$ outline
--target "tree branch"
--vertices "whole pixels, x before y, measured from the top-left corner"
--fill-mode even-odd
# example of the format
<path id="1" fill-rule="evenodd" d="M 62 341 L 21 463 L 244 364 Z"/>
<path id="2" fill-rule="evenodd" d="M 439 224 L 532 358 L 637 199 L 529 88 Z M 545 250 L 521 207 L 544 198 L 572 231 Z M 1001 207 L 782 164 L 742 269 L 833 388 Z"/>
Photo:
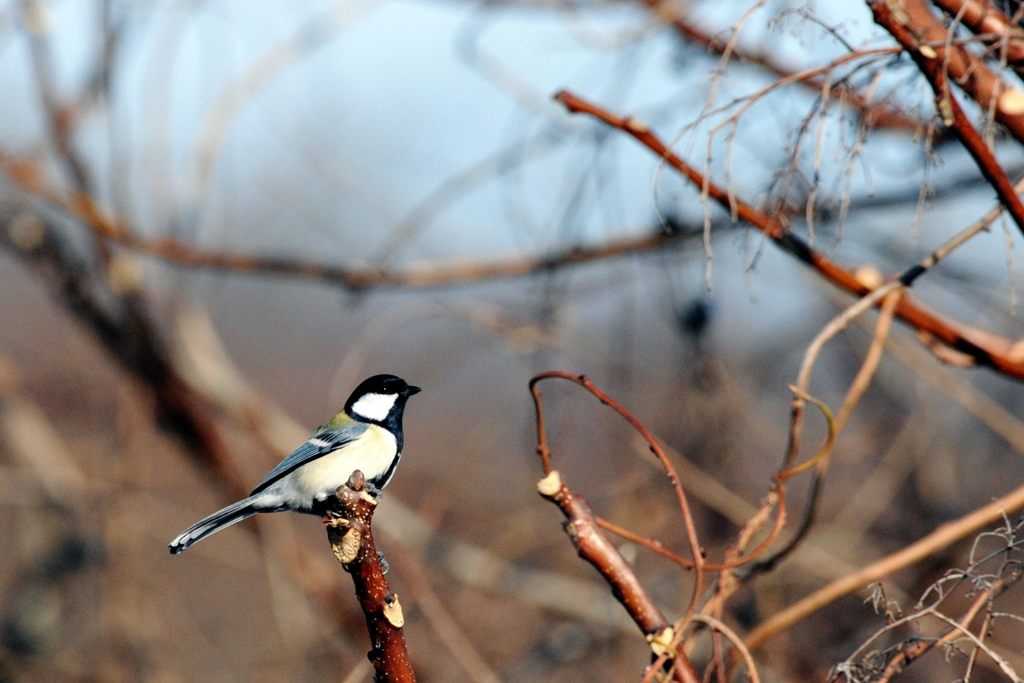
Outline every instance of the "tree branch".
<path id="1" fill-rule="evenodd" d="M 763 234 L 782 250 L 812 268 L 833 285 L 855 296 L 862 297 L 873 291 L 852 272 L 841 267 L 789 230 L 783 221 L 760 211 L 709 179 L 674 153 L 645 123 L 634 118 L 619 116 L 564 89 L 555 95 L 555 99 L 563 104 L 569 112 L 586 114 L 633 137 L 697 187 L 703 189 L 708 197 L 738 218 Z M 904 323 L 917 330 L 927 333 L 937 341 L 1008 377 L 1024 381 L 1024 362 L 1009 353 L 1011 343 L 988 334 L 975 333 L 916 304 L 909 295 L 903 295 L 897 305 L 894 313 Z"/>
<path id="2" fill-rule="evenodd" d="M 492 261 L 457 261 L 402 269 L 360 268 L 255 254 L 214 252 L 198 248 L 176 239 L 140 237 L 119 221 L 106 217 L 89 195 L 78 191 L 68 200 L 46 182 L 44 169 L 34 161 L 12 157 L 0 152 L 0 168 L 25 191 L 81 222 L 99 239 L 182 268 L 260 275 L 275 275 L 334 284 L 353 292 L 359 292 L 377 288 L 421 289 L 471 284 L 479 282 L 522 277 L 628 255 L 658 251 L 684 242 L 699 234 L 699 230 L 651 231 L 637 236 L 610 240 L 604 244 L 588 247 L 575 246 L 536 256 L 511 257 Z"/>
<path id="3" fill-rule="evenodd" d="M 892 35 L 918 64 L 931 82 L 930 70 L 938 69 L 945 79 L 950 79 L 981 108 L 1007 129 L 1018 142 L 1024 142 L 1024 92 L 1008 84 L 979 57 L 973 54 L 963 46 L 954 44 L 952 35 L 924 0 L 900 0 L 898 12 L 893 7 L 897 4 L 874 0 L 868 0 L 868 4 L 873 13 L 875 21 Z M 922 66 L 922 59 L 933 62 L 932 66 Z"/>
<path id="4" fill-rule="evenodd" d="M 705 48 L 708 52 L 732 58 L 742 63 L 755 65 L 767 72 L 782 79 L 793 79 L 796 72 L 783 64 L 771 52 L 747 50 L 735 44 L 735 40 L 725 39 L 698 26 L 682 15 L 676 4 L 663 0 L 638 0 L 661 20 L 672 26 L 681 39 Z M 859 115 L 866 126 L 913 133 L 927 128 L 926 122 L 914 118 L 886 103 L 873 102 L 845 83 L 827 83 L 821 75 L 794 79 L 798 85 L 818 95 L 826 90 L 832 98 L 847 105 Z"/>
<path id="5" fill-rule="evenodd" d="M 641 583 L 630 565 L 601 531 L 586 500 L 571 490 L 557 470 L 553 470 L 537 484 L 540 495 L 559 507 L 566 519 L 564 529 L 580 556 L 595 568 L 610 587 L 614 596 L 645 635 L 655 656 L 660 657 L 666 654 L 674 638 L 674 630 Z M 684 683 L 696 683 L 700 680 L 685 654 L 680 649 L 671 652 L 674 680 Z"/>
<path id="6" fill-rule="evenodd" d="M 375 680 L 379 683 L 413 683 L 416 679 L 410 662 L 403 631 L 404 618 L 398 596 L 391 591 L 386 579 L 381 557 L 376 550 L 371 525 L 377 501 L 366 492 L 364 476 L 358 469 L 329 501 L 324 520 L 328 538 L 335 556 L 352 578 L 356 594 L 365 617 L 371 645 L 368 657 L 375 670 Z"/>
<path id="7" fill-rule="evenodd" d="M 1019 68 L 1024 62 L 1024 29 L 1010 21 L 1010 19 L 986 0 L 932 0 L 933 4 L 939 7 L 949 16 L 970 29 L 976 35 L 985 39 L 987 44 L 991 45 L 1004 54 L 1009 65 Z"/>
<path id="8" fill-rule="evenodd" d="M 987 179 L 1014 220 L 1020 231 L 1024 234 L 1024 206 L 1011 181 L 996 159 L 992 151 L 964 112 L 952 91 L 947 71 L 956 77 L 953 68 L 959 48 L 933 47 L 922 43 L 909 21 L 898 16 L 887 3 L 870 0 L 874 20 L 894 37 L 913 60 L 929 83 L 935 95 L 937 108 L 945 124 L 953 129 L 963 145 L 975 161 L 982 175 Z M 995 105 L 995 119 L 1011 128 L 1018 140 L 1024 140 L 1024 98 L 1024 93 L 1004 86 L 997 80 L 984 89 L 965 89 L 985 108 Z M 1012 106 L 1021 110 L 1011 116 L 1009 112 Z M 974 72 L 973 82 L 981 79 L 977 74 L 980 68 Z M 1015 130 L 1010 124 L 1016 125 L 1019 130 Z"/>

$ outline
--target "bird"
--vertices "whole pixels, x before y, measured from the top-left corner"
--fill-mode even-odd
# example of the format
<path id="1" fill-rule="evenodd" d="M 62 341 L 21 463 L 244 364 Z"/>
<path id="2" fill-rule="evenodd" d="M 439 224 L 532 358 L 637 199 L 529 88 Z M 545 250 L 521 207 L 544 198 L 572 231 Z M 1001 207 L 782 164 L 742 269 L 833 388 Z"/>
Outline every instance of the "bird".
<path id="1" fill-rule="evenodd" d="M 168 544 L 170 554 L 178 555 L 199 541 L 257 513 L 289 510 L 323 515 L 325 501 L 359 469 L 363 474 L 370 493 L 376 496 L 391 480 L 401 457 L 404 441 L 402 421 L 407 399 L 422 390 L 395 375 L 379 374 L 367 378 L 357 386 L 338 413 L 324 423 L 304 442 L 288 455 L 259 482 L 249 496 L 227 506 L 191 525 Z"/>

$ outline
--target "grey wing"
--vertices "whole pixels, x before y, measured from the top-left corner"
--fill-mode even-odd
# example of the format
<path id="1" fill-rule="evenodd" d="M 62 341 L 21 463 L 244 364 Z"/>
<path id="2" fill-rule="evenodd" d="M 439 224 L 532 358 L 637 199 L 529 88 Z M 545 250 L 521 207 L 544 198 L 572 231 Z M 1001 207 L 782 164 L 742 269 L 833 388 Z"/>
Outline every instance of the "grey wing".
<path id="1" fill-rule="evenodd" d="M 353 422 L 336 429 L 326 430 L 318 433 L 303 443 L 287 456 L 277 465 L 259 482 L 250 495 L 258 493 L 264 490 L 272 484 L 301 466 L 334 451 L 359 437 L 368 428 L 365 423 Z"/>

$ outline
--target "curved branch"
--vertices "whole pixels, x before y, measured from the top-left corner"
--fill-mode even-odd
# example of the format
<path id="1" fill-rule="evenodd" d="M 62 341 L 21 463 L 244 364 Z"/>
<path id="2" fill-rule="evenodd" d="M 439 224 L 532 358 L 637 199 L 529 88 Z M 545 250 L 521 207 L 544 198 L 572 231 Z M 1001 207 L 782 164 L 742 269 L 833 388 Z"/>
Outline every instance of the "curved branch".
<path id="1" fill-rule="evenodd" d="M 536 486 L 540 495 L 559 507 L 566 519 L 564 527 L 579 555 L 596 569 L 611 588 L 613 594 L 647 638 L 655 658 L 654 670 L 661 671 L 662 662 L 669 666 L 674 680 L 684 683 L 697 683 L 700 679 L 686 655 L 673 645 L 677 633 L 640 582 L 634 570 L 602 531 L 600 523 L 583 497 L 571 490 L 558 470 L 552 467 L 544 423 L 544 416 L 538 383 L 546 379 L 559 378 L 571 381 L 582 386 L 625 418 L 649 443 L 652 451 L 661 461 L 679 497 L 688 537 L 695 554 L 695 587 L 689 611 L 693 611 L 700 589 L 703 560 L 692 517 L 674 469 L 663 452 L 643 425 L 616 402 L 591 383 L 586 377 L 560 371 L 549 371 L 533 377 L 529 385 L 536 412 L 537 448 L 545 475 Z"/>

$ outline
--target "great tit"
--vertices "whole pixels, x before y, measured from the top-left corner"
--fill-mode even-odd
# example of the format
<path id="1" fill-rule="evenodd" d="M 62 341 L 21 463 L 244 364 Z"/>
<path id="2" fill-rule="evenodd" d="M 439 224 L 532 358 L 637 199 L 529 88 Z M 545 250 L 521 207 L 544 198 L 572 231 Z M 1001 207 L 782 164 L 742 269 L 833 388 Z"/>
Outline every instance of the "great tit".
<path id="1" fill-rule="evenodd" d="M 346 482 L 355 470 L 361 470 L 372 489 L 381 490 L 391 480 L 401 456 L 403 445 L 402 418 L 407 399 L 421 390 L 396 376 L 381 374 L 366 379 L 354 390 L 341 411 L 318 428 L 311 437 L 286 457 L 263 478 L 249 496 L 222 509 L 190 526 L 169 543 L 169 553 L 178 554 L 207 536 L 260 512 L 275 512 L 289 510 L 322 515 L 324 501 Z"/>

